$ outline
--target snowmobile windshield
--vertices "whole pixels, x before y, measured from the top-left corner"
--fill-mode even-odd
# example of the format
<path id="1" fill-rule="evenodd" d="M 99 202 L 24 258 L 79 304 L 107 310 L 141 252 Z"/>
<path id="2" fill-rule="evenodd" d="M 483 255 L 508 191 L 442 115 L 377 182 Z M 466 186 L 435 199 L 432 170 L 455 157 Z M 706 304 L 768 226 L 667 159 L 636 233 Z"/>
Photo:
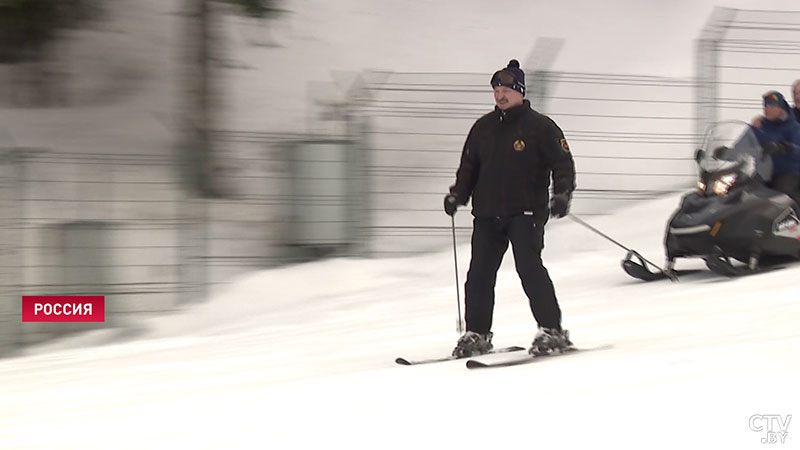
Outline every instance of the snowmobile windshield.
<path id="1" fill-rule="evenodd" d="M 763 151 L 753 130 L 747 123 L 739 121 L 719 122 L 710 127 L 706 135 L 702 149 L 703 153 L 698 161 L 699 168 L 705 172 L 716 173 L 730 171 L 738 171 L 753 178 L 756 172 L 764 179 L 769 179 L 772 169 L 771 158 L 763 158 Z"/>

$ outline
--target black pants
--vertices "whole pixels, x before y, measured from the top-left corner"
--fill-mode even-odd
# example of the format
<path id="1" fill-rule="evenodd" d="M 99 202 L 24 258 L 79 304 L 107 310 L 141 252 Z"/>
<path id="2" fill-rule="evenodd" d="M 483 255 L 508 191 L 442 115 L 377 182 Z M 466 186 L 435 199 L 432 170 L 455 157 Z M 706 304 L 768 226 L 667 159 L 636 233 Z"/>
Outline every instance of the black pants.
<path id="1" fill-rule="evenodd" d="M 800 176 L 789 173 L 784 173 L 774 177 L 767 185 L 771 188 L 784 193 L 791 197 L 797 205 L 800 205 Z"/>
<path id="2" fill-rule="evenodd" d="M 465 287 L 465 311 L 467 330 L 484 334 L 491 331 L 495 298 L 494 292 L 497 273 L 510 240 L 512 246 L 517 272 L 521 280 L 523 289 L 529 300 L 531 311 L 538 325 L 545 328 L 561 328 L 561 312 L 555 294 L 552 282 L 541 258 L 541 253 L 544 246 L 544 223 L 535 221 L 533 215 L 520 215 L 508 218 L 475 218 L 472 239 L 472 253 L 470 266 Z"/>

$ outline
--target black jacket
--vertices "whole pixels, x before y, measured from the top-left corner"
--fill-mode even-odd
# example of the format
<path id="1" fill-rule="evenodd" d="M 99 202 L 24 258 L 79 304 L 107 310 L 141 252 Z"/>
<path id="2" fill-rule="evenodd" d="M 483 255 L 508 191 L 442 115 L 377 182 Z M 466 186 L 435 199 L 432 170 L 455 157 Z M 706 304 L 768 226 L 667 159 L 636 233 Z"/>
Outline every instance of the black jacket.
<path id="1" fill-rule="evenodd" d="M 549 187 L 552 174 L 554 194 L 565 193 L 570 195 L 575 188 L 575 173 L 574 162 L 562 130 L 548 117 L 533 110 L 528 99 L 523 104 L 503 111 L 496 107 L 494 111 L 483 116 L 474 124 L 465 142 L 455 184 L 449 189 L 463 206 L 471 197 L 474 217 L 507 217 L 530 212 L 544 220 L 548 213 Z"/>

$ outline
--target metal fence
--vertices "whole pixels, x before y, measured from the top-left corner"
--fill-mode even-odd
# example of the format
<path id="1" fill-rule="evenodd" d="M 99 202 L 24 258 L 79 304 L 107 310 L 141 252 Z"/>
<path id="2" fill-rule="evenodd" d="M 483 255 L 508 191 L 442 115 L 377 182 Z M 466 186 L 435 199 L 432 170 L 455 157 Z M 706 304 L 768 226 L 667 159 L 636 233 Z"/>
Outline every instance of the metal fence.
<path id="1" fill-rule="evenodd" d="M 193 302 L 205 300 L 215 287 L 229 282 L 237 276 L 276 265 L 309 260 L 328 254 L 354 251 L 354 246 L 330 247 L 328 242 L 313 242 L 297 231 L 316 225 L 297 215 L 298 209 L 313 210 L 322 204 L 337 211 L 354 196 L 349 192 L 315 194 L 299 192 L 295 153 L 298 145 L 308 141 L 309 136 L 266 133 L 217 132 L 215 139 L 223 150 L 226 172 L 216 175 L 231 195 L 224 199 L 200 199 L 187 194 L 182 182 L 186 169 L 174 152 L 166 151 L 161 155 L 61 152 L 54 149 L 0 148 L 0 347 L 0 353 L 67 333 L 97 328 L 98 324 L 20 323 L 22 295 L 102 295 L 106 297 L 106 322 L 99 326 L 124 330 L 136 328 L 136 319 L 142 314 L 167 314 Z M 355 229 L 339 227 L 347 232 L 347 242 L 355 241 Z M 269 299 L 272 292 L 254 293 L 254 298 Z M 332 162 L 324 154 L 309 162 Z M 346 142 L 339 136 L 326 136 L 337 143 Z M 326 222 L 325 229 L 335 226 Z"/>
<path id="2" fill-rule="evenodd" d="M 697 78 L 700 85 L 701 108 L 697 112 L 699 130 L 713 121 L 734 119 L 748 121 L 755 115 L 761 114 L 762 94 L 769 90 L 782 91 L 791 104 L 791 83 L 800 77 L 800 11 L 741 10 L 726 8 L 716 8 L 697 41 Z"/>
<path id="3" fill-rule="evenodd" d="M 695 58 L 695 77 L 687 79 L 608 73 L 563 72 L 536 70 L 527 73 L 535 108 L 553 118 L 564 131 L 576 162 L 578 184 L 572 211 L 585 215 L 603 214 L 630 203 L 692 188 L 696 174 L 692 156 L 708 126 L 716 121 L 733 119 L 747 121 L 761 113 L 761 94 L 770 89 L 780 90 L 791 100 L 790 84 L 800 76 L 800 11 L 771 11 L 716 8 L 698 37 Z M 454 181 L 463 142 L 473 122 L 494 107 L 488 83 L 490 74 L 462 73 L 404 73 L 390 72 L 364 77 L 366 94 L 360 111 L 371 121 L 367 141 L 372 219 L 365 228 L 373 254 L 400 254 L 444 247 L 448 241 L 450 222 L 441 212 L 441 198 Z M 469 214 L 458 214 L 457 225 L 461 239 L 466 239 L 471 229 Z"/>
<path id="4" fill-rule="evenodd" d="M 19 345 L 38 341 L 66 332 L 92 328 L 97 325 L 77 324 L 20 323 L 20 299 L 22 295 L 106 295 L 109 316 L 105 325 L 120 325 L 121 313 L 138 313 L 152 311 L 167 311 L 175 307 L 182 288 L 180 270 L 183 254 L 179 239 L 181 224 L 175 179 L 169 157 L 78 153 L 60 153 L 45 149 L 16 148 L 5 150 L 0 157 L 3 181 L 0 196 L 3 211 L 0 227 L 2 235 L 2 277 L 0 287 L 3 297 L 0 321 L 4 341 Z"/>
<path id="5" fill-rule="evenodd" d="M 694 177 L 692 150 L 697 137 L 694 131 L 694 83 L 690 80 L 616 74 L 538 72 L 527 80 L 529 85 L 544 84 L 549 90 L 540 94 L 541 104 L 533 104 L 534 108 L 549 115 L 562 127 L 569 142 L 579 173 L 573 211 L 583 214 L 603 214 L 622 204 L 689 187 Z M 443 247 L 450 232 L 450 222 L 441 210 L 442 197 L 454 180 L 464 140 L 474 120 L 493 109 L 493 100 L 488 81 L 490 74 L 458 73 L 387 73 L 368 85 L 369 101 L 363 105 L 363 114 L 369 118 L 371 126 L 367 142 L 369 164 L 366 168 L 372 181 L 370 196 L 374 218 L 369 227 L 371 247 L 376 254 L 408 253 Z M 465 238 L 471 228 L 469 214 L 458 214 L 458 232 Z"/>

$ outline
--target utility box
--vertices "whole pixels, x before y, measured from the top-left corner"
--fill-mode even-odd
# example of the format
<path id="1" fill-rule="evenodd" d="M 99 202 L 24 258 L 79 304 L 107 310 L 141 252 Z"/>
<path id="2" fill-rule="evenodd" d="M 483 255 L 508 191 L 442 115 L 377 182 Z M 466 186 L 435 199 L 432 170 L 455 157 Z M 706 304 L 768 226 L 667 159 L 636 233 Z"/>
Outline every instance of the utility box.
<path id="1" fill-rule="evenodd" d="M 62 243 L 62 260 L 63 280 L 67 290 L 84 295 L 107 295 L 106 291 L 112 280 L 111 272 L 113 267 L 111 256 L 113 226 L 104 222 L 82 221 L 60 224 Z M 105 309 L 109 309 L 107 304 Z"/>
<path id="2" fill-rule="evenodd" d="M 357 216 L 354 206 L 358 192 L 353 153 L 354 147 L 351 141 L 303 141 L 291 144 L 289 157 L 291 177 L 291 218 L 288 232 L 290 245 L 304 249 L 311 255 L 321 256 L 341 252 L 354 242 Z"/>

